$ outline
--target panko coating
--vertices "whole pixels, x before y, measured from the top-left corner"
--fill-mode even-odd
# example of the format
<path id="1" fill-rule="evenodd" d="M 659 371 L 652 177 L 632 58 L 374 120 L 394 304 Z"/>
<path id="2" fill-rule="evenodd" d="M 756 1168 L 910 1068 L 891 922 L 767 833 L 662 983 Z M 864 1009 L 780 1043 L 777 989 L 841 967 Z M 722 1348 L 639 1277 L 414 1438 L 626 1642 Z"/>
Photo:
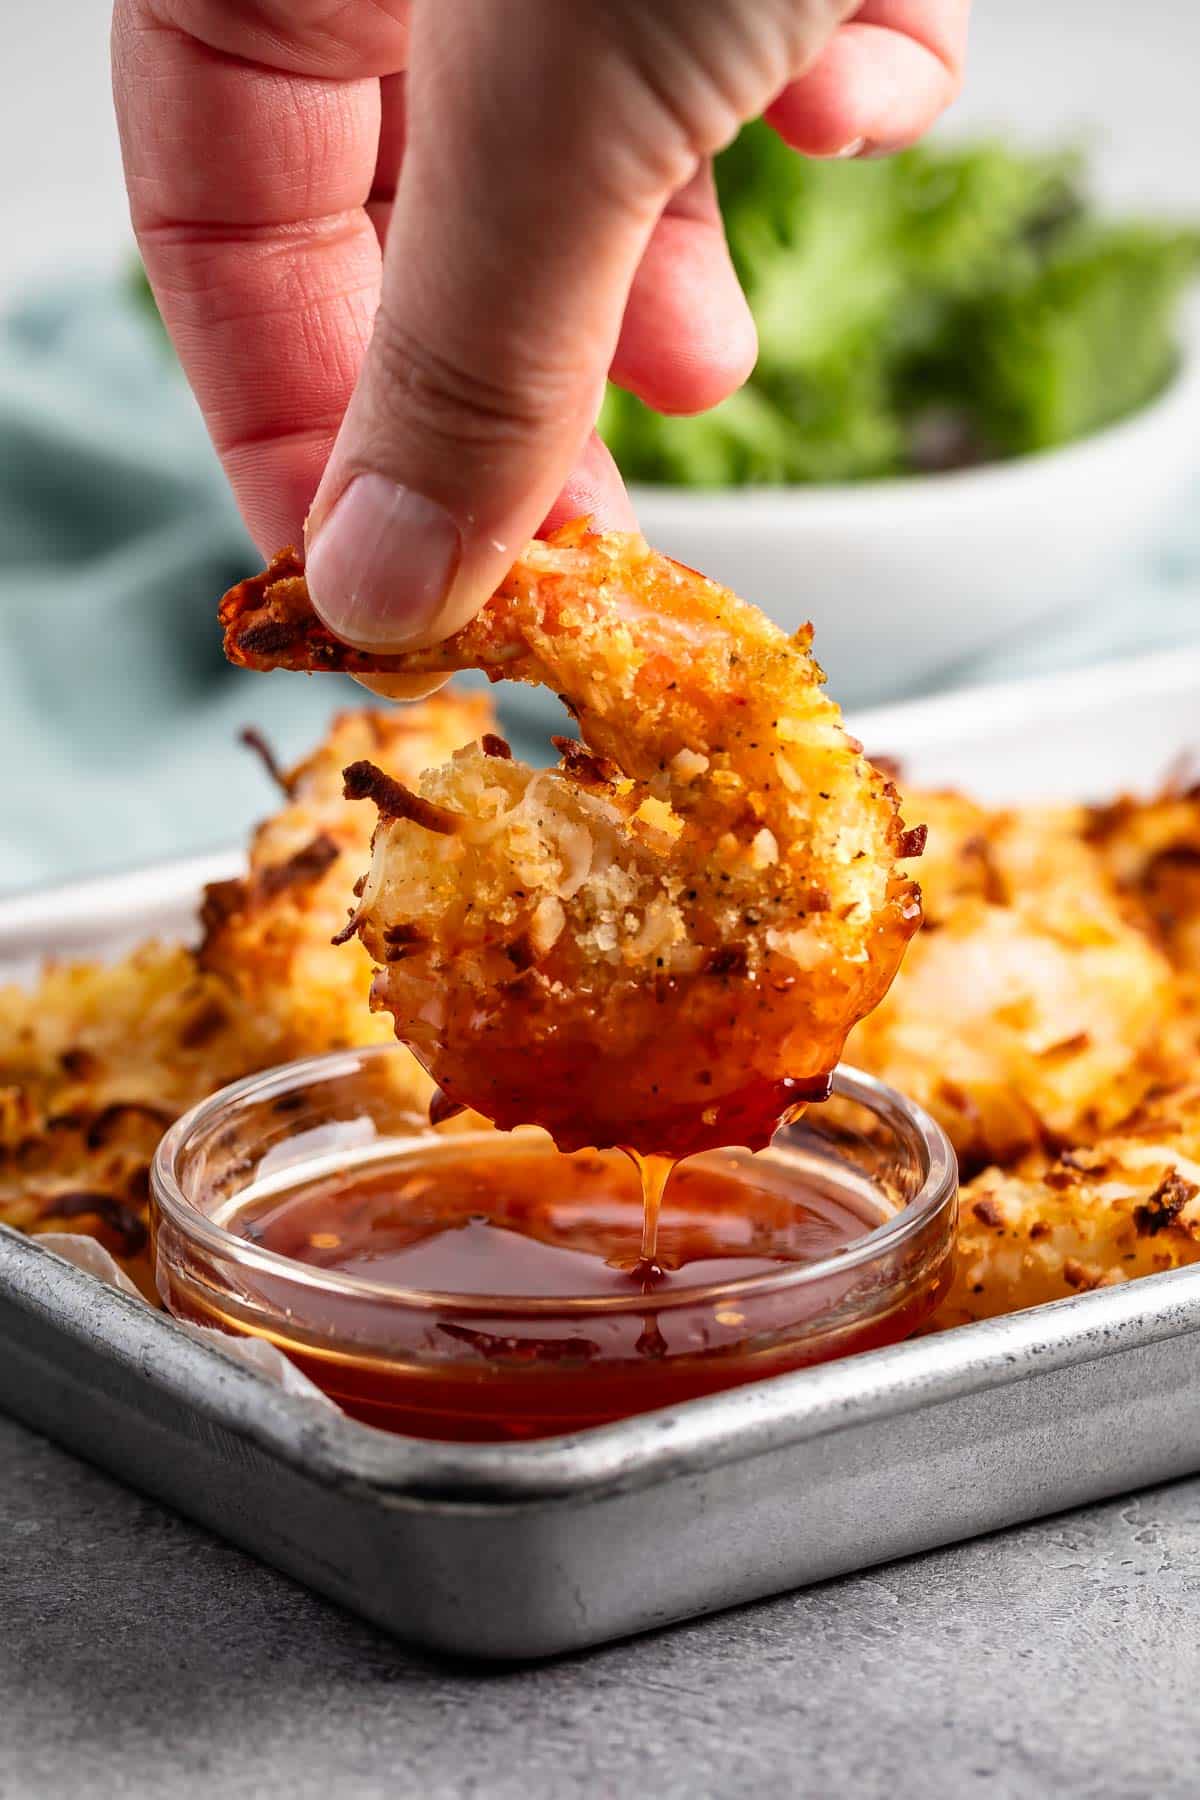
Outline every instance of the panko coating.
<path id="1" fill-rule="evenodd" d="M 369 811 L 343 799 L 341 770 L 347 759 L 368 753 L 411 780 L 426 760 L 443 757 L 490 722 L 486 699 L 443 694 L 418 707 L 344 713 L 310 757 L 280 777 L 287 804 L 254 833 L 247 877 L 208 890 L 202 948 L 146 943 L 116 962 L 47 963 L 35 987 L 0 986 L 0 1222 L 31 1232 L 70 1231 L 96 1235 L 148 1293 L 151 1286 L 145 1251 L 149 1164 L 161 1133 L 178 1115 L 226 1083 L 291 1058 L 391 1036 L 368 1009 L 371 961 L 356 942 L 337 949 L 329 944 L 354 904 L 353 884 L 369 856 Z M 426 1107 L 433 1085 L 414 1059 L 398 1057 L 389 1075 L 417 1111 Z"/>
<path id="2" fill-rule="evenodd" d="M 35 988 L 0 987 L 0 1222 L 29 1232 L 72 1231 L 94 1234 L 146 1286 L 148 1166 L 161 1133 L 179 1114 L 225 1083 L 280 1060 L 282 1045 L 276 1021 L 244 1005 L 223 980 L 200 969 L 190 949 L 150 942 L 115 963 L 50 963 Z"/>
<path id="3" fill-rule="evenodd" d="M 956 1271 L 953 1283 L 932 1322 L 937 1329 L 1030 1307 L 1088 1289 L 1178 1267 L 1200 1259 L 1200 1085 L 1190 1083 L 1152 1098 L 1111 1134 L 1049 1155 L 1030 1158 L 1013 1170 L 989 1168 L 962 1189 Z"/>
<path id="4" fill-rule="evenodd" d="M 415 794 L 363 763 L 348 770 L 348 790 L 374 799 L 380 818 L 356 927 L 380 969 L 374 994 L 445 1093 L 506 1127 L 539 1123 L 566 1149 L 617 1144 L 675 1157 L 720 1144 L 763 1145 L 786 1113 L 822 1086 L 851 1028 L 886 992 L 920 916 L 918 889 L 896 866 L 919 850 L 921 833 L 904 831 L 895 788 L 846 733 L 803 631 L 790 638 L 756 609 L 713 582 L 652 551 L 637 534 L 598 535 L 578 524 L 528 547 L 481 614 L 448 642 L 427 651 L 372 657 L 334 641 L 313 614 L 300 572 L 288 558 L 227 596 L 221 610 L 230 658 L 253 667 L 345 668 L 373 674 L 441 673 L 468 667 L 553 689 L 576 718 L 584 744 L 559 740 L 559 768 L 538 772 L 512 761 L 499 741 L 472 747 L 423 777 Z"/>
<path id="5" fill-rule="evenodd" d="M 957 794 L 921 794 L 914 803 L 929 826 L 921 870 L 925 923 L 890 994 L 852 1036 L 847 1058 L 905 1091 L 936 1115 L 953 1140 L 966 1174 L 992 1162 L 1007 1164 L 1039 1145 L 1062 1143 L 1115 1126 L 1152 1086 L 1180 1072 L 1180 1059 L 1191 1047 L 1178 980 L 1143 902 L 1121 885 L 1090 835 L 1086 808 L 1056 807 L 989 810 Z"/>
<path id="6" fill-rule="evenodd" d="M 1153 920 L 1174 968 L 1194 992 L 1200 990 L 1200 786 L 1168 787 L 1161 795 L 1146 801 L 1125 797 L 1108 806 L 1092 808 L 1087 815 L 1087 835 L 1121 890 L 1137 899 Z"/>
<path id="7" fill-rule="evenodd" d="M 346 802 L 342 770 L 357 759 L 369 756 L 393 777 L 409 783 L 489 727 L 492 713 L 486 698 L 445 691 L 418 705 L 343 712 L 311 755 L 280 777 L 286 803 L 252 835 L 246 877 L 209 887 L 202 909 L 201 966 L 224 977 L 248 1004 L 275 1021 L 289 1057 L 389 1039 L 390 1025 L 368 1010 L 372 960 L 357 942 L 333 945 L 355 903 L 354 885 L 369 862 L 373 818 L 369 809 Z M 414 1094 L 428 1096 L 432 1085 L 413 1063 Z"/>

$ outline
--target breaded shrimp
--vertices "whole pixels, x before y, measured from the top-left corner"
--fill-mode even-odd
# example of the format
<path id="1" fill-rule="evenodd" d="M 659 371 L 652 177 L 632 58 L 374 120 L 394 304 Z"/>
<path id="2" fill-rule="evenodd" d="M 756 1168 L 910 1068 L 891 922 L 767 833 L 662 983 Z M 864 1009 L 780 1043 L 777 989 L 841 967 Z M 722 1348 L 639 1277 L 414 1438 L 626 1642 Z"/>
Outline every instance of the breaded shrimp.
<path id="1" fill-rule="evenodd" d="M 988 1169 L 962 1190 L 955 1281 L 932 1321 L 936 1329 L 1022 1309 L 1077 1292 L 1200 1261 L 1200 1088 L 1193 1083 L 1156 1096 L 1109 1136 L 1047 1156 L 1030 1157 L 1015 1170 Z"/>
<path id="2" fill-rule="evenodd" d="M 293 1055 L 269 1015 L 243 1005 L 220 977 L 200 970 L 188 948 L 147 942 L 116 963 L 49 963 L 34 989 L 0 985 L 0 1223 L 28 1232 L 88 1232 L 104 1243 L 147 1292 L 152 1292 L 146 1218 L 149 1162 L 163 1130 L 179 1113 L 229 1081 Z"/>
<path id="3" fill-rule="evenodd" d="M 337 643 L 316 620 L 296 561 L 287 557 L 225 598 L 221 612 L 230 659 L 247 666 L 416 674 L 471 668 L 555 690 L 577 720 L 585 744 L 559 739 L 560 767 L 541 773 L 513 762 L 500 741 L 488 738 L 423 777 L 416 795 L 364 761 L 347 770 L 348 790 L 375 800 L 380 820 L 355 926 L 378 966 L 373 995 L 448 1096 L 504 1126 L 542 1124 L 563 1149 L 614 1145 L 678 1156 L 721 1144 L 764 1145 L 788 1111 L 823 1088 L 851 1026 L 881 999 L 920 920 L 919 890 L 895 865 L 920 850 L 921 833 L 904 831 L 895 787 L 866 760 L 823 690 L 807 627 L 792 638 L 723 587 L 651 551 L 638 535 L 597 536 L 579 524 L 528 548 L 482 613 L 448 642 L 427 651 L 377 657 Z"/>
<path id="4" fill-rule="evenodd" d="M 209 887 L 202 910 L 204 937 L 198 954 L 201 968 L 219 974 L 260 1017 L 274 1022 L 282 1037 L 284 1057 L 384 1040 L 389 1036 L 386 1021 L 369 1013 L 372 960 L 357 942 L 343 949 L 330 945 L 354 903 L 353 885 L 370 858 L 371 811 L 344 798 L 342 771 L 348 763 L 368 756 L 398 780 L 415 781 L 423 770 L 486 730 L 492 721 L 486 696 L 446 692 L 417 705 L 341 713 L 314 751 L 290 771 L 271 770 L 284 792 L 284 805 L 253 832 L 245 877 Z M 427 1077 L 414 1063 L 411 1069 L 414 1097 L 430 1093 Z"/>
<path id="5" fill-rule="evenodd" d="M 1160 934 L 1173 965 L 1195 993 L 1200 991 L 1200 786 L 1168 788 L 1150 801 L 1122 798 L 1108 806 L 1092 809 L 1088 816 L 1087 835 L 1121 889 L 1142 901 Z"/>
<path id="6" fill-rule="evenodd" d="M 290 772 L 275 771 L 287 803 L 253 834 L 246 878 L 209 888 L 204 907 L 205 938 L 200 950 L 148 942 L 112 964 L 49 962 L 32 988 L 0 985 L 0 1223 L 31 1232 L 86 1231 L 99 1238 L 150 1295 L 155 1291 L 147 1251 L 148 1165 L 164 1128 L 181 1112 L 227 1082 L 286 1060 L 389 1036 L 386 1025 L 367 1010 L 372 963 L 360 944 L 334 950 L 329 939 L 346 918 L 356 875 L 369 855 L 370 816 L 342 796 L 342 769 L 348 759 L 371 753 L 398 775 L 415 775 L 430 757 L 442 757 L 491 721 L 485 698 L 447 694 L 413 707 L 342 714 L 310 756 Z M 400 1054 L 388 1065 L 392 1093 L 419 1118 L 433 1091 L 428 1077 L 413 1058 Z"/>
<path id="7" fill-rule="evenodd" d="M 1177 980 L 1138 897 L 1121 889 L 1088 834 L 1089 815 L 1081 806 L 990 810 L 956 794 L 925 794 L 918 801 L 930 832 L 921 867 L 925 925 L 893 990 L 850 1039 L 848 1058 L 905 1091 L 934 1113 L 952 1138 L 967 1174 L 991 1162 L 1008 1163 L 1040 1145 L 1068 1142 L 1113 1127 L 1155 1083 L 1172 1078 L 1190 1046 Z"/>

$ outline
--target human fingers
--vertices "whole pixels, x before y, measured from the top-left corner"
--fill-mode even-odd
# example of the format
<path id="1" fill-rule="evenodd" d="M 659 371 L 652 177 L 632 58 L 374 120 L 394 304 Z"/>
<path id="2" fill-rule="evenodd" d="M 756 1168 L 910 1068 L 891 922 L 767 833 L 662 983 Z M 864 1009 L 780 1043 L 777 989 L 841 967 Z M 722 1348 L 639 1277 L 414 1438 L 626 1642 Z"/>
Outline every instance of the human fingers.
<path id="1" fill-rule="evenodd" d="M 922 136 L 959 92 L 966 49 L 969 0 L 868 0 L 837 30 L 811 68 L 780 94 L 766 112 L 767 119 L 794 148 L 811 157 L 875 153 L 902 148 Z"/>
<path id="2" fill-rule="evenodd" d="M 330 31 L 328 7 L 315 0 L 229 4 L 222 0 L 118 0 L 113 23 L 114 86 L 133 224 L 155 296 L 252 534 L 265 554 L 300 537 L 305 516 L 358 374 L 379 297 L 381 252 L 366 207 L 374 182 L 380 131 L 380 80 L 403 68 L 407 44 L 406 7 L 356 0 L 339 10 L 340 35 Z"/>
<path id="3" fill-rule="evenodd" d="M 436 641 L 469 619 L 554 503 L 588 439 L 635 277 L 669 199 L 691 183 L 699 166 L 813 59 L 849 6 L 849 0 L 763 0 L 752 9 L 728 0 L 662 0 L 652 9 L 631 0 L 510 0 L 462 0 L 415 11 L 406 91 L 407 137 L 386 243 L 382 300 L 366 362 L 309 519 L 307 569 L 310 592 L 332 629 L 354 643 L 375 647 Z"/>

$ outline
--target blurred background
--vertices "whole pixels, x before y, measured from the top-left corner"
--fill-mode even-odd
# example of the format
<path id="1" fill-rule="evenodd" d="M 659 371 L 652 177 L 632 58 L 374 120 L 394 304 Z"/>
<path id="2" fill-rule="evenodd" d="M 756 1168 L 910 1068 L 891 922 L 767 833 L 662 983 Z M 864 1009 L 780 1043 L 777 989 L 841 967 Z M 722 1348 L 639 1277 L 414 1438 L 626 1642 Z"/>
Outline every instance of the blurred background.
<path id="1" fill-rule="evenodd" d="M 894 163 L 798 166 L 761 134 L 736 145 L 721 175 L 734 250 L 760 322 L 764 357 L 749 388 L 711 419 L 665 424 L 612 394 L 603 419 L 654 542 L 736 585 L 790 627 L 811 615 L 834 691 L 852 709 L 1200 640 L 1200 314 L 1200 181 L 1194 83 L 1200 60 L 1200 10 L 1176 0 L 976 0 L 966 94 L 927 148 Z M 236 742 L 240 726 L 256 724 L 290 757 L 314 739 L 331 711 L 362 696 L 348 683 L 238 675 L 221 661 L 213 611 L 222 589 L 257 565 L 153 311 L 137 281 L 109 97 L 106 7 L 97 0 L 22 11 L 7 37 L 0 154 L 0 883 L 6 889 L 235 842 L 272 801 L 259 766 Z M 518 696 L 505 723 L 528 751 L 544 736 L 545 720 Z"/>

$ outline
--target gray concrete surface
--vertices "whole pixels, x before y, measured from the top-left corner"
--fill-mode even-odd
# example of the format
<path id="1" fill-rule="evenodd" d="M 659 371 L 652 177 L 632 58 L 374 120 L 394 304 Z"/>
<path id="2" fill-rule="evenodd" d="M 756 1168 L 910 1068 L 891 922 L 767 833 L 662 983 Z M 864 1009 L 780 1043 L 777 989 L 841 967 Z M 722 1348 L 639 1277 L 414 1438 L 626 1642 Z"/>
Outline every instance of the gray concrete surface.
<path id="1" fill-rule="evenodd" d="M 123 1796 L 388 1800 L 552 1800 L 772 1795 L 901 1800 L 932 1795 L 1127 1800 L 1200 1792 L 1200 1640 L 1200 1483 L 1182 1483 L 553 1664 L 498 1674 L 433 1665 L 7 1421 L 0 1419 L 0 1797 Z"/>

